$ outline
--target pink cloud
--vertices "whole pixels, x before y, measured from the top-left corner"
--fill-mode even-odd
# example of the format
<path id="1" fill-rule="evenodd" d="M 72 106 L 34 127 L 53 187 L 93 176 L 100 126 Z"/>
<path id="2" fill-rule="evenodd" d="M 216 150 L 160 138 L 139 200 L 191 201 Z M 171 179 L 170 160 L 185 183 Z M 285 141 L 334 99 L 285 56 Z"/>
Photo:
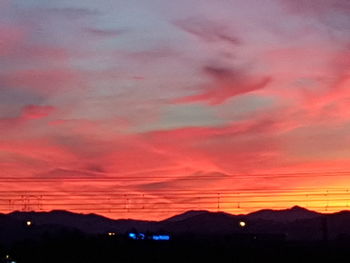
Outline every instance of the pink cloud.
<path id="1" fill-rule="evenodd" d="M 24 36 L 24 34 L 23 30 L 18 27 L 14 26 L 9 26 L 1 25 L 0 28 L 0 57 L 6 55 L 7 55 L 12 52 L 12 51 L 21 42 Z"/>
<path id="2" fill-rule="evenodd" d="M 51 46 L 53 47 L 47 46 L 36 46 L 26 45 L 22 42 L 19 47 L 13 49 L 11 53 L 7 57 L 13 61 L 29 61 L 35 65 L 39 62 L 44 62 L 46 63 L 50 61 L 54 61 L 56 65 L 62 63 L 63 65 L 73 57 L 70 51 L 64 48 L 57 47 Z M 77 56 L 79 55 L 74 55 Z"/>
<path id="3" fill-rule="evenodd" d="M 33 119 L 37 119 L 44 118 L 48 116 L 53 112 L 54 112 L 55 108 L 51 106 L 45 106 L 31 105 L 27 105 L 22 109 L 22 113 L 21 118 L 27 120 Z"/>
<path id="4" fill-rule="evenodd" d="M 249 173 L 256 170 L 262 171 L 275 165 L 282 151 L 278 138 L 282 134 L 290 131 L 297 127 L 299 123 L 288 120 L 283 120 L 283 115 L 266 118 L 262 116 L 248 121 L 244 121 L 221 127 L 209 127 L 187 128 L 165 131 L 151 132 L 144 135 L 147 142 L 160 152 L 169 153 L 178 164 L 185 164 L 196 169 L 201 166 L 203 170 L 216 170 L 224 172 L 245 171 Z M 257 167 L 256 163 L 261 163 Z"/>
<path id="5" fill-rule="evenodd" d="M 115 37 L 119 36 L 124 33 L 125 33 L 125 30 L 117 29 L 107 29 L 89 28 L 85 28 L 84 32 L 85 32 L 91 35 L 91 36 L 100 37 L 104 37 L 102 38 L 109 37 Z"/>
<path id="6" fill-rule="evenodd" d="M 350 2 L 346 0 L 325 0 L 319 1 L 297 0 L 277 0 L 285 6 L 287 11 L 292 14 L 296 15 L 300 15 L 309 17 L 316 19 L 320 25 L 322 25 L 331 30 L 327 30 L 327 34 L 331 35 L 334 42 L 340 39 L 349 39 L 348 36 L 350 25 L 349 13 L 350 11 Z M 341 31 L 341 35 L 337 34 Z"/>
<path id="7" fill-rule="evenodd" d="M 75 156 L 61 146 L 53 143 L 50 139 L 46 138 L 41 138 L 27 139 L 26 138 L 22 139 L 0 140 L 0 150 L 4 152 L 15 154 L 19 157 L 18 169 L 21 169 L 21 156 L 26 157 L 26 161 L 35 160 L 34 165 L 39 165 L 37 171 L 40 171 L 42 169 L 46 169 L 51 166 L 54 167 L 63 165 L 67 165 L 75 160 Z"/>
<path id="8" fill-rule="evenodd" d="M 14 88 L 31 89 L 37 91 L 41 93 L 50 93 L 81 86 L 81 81 L 79 75 L 76 70 L 71 70 L 67 68 L 63 68 L 59 69 L 34 69 L 28 70 L 12 71 L 11 73 L 3 74 L 2 75 L 3 82 L 8 86 Z"/>
<path id="9" fill-rule="evenodd" d="M 136 62 L 140 63 L 153 63 L 165 58 L 170 58 L 178 56 L 180 56 L 179 52 L 168 47 L 158 47 L 160 48 L 156 48 L 148 50 L 133 52 L 125 54 L 120 54 L 123 56 L 127 59 L 135 60 Z"/>
<path id="10" fill-rule="evenodd" d="M 222 42 L 230 44 L 235 46 L 241 43 L 240 39 L 232 33 L 232 30 L 228 26 L 220 24 L 216 22 L 203 19 L 193 18 L 177 21 L 174 24 L 186 32 L 194 36 L 195 36 L 201 40 L 208 42 Z"/>
<path id="11" fill-rule="evenodd" d="M 309 115 L 314 123 L 320 122 L 325 123 L 335 122 L 342 123 L 346 121 L 350 120 L 349 114 L 350 112 L 349 104 L 350 98 L 349 94 L 350 76 L 342 76 L 339 80 L 332 84 L 330 89 L 324 94 L 320 96 L 315 97 L 309 96 L 306 97 L 306 102 L 303 108 L 311 115 Z"/>
<path id="12" fill-rule="evenodd" d="M 330 70 L 324 73 L 324 75 L 319 77 L 322 84 L 322 88 L 312 90 L 303 90 L 302 93 L 301 109 L 305 110 L 309 122 L 315 124 L 319 123 L 336 122 L 340 123 L 349 120 L 349 109 L 348 105 L 350 98 L 350 73 L 349 75 L 350 62 L 346 58 L 350 56 L 349 50 L 343 50 L 336 53 L 331 57 L 329 64 Z"/>
<path id="13" fill-rule="evenodd" d="M 233 97 L 237 96 L 262 89 L 263 89 L 270 83 L 271 79 L 270 77 L 263 77 L 261 78 L 252 76 L 248 76 L 240 71 L 236 71 L 225 68 L 213 67 L 205 67 L 203 71 L 205 75 L 206 75 L 212 79 L 212 84 L 209 84 L 203 88 L 204 91 L 196 95 L 192 95 L 177 99 L 175 102 L 178 103 L 206 102 L 211 105 L 220 104 Z"/>
<path id="14" fill-rule="evenodd" d="M 100 14 L 100 12 L 95 9 L 84 8 L 74 7 L 65 7 L 61 8 L 44 8 L 39 11 L 41 11 L 46 14 L 59 16 L 70 19 L 75 19 L 83 17 L 87 17 L 94 16 Z"/>
<path id="15" fill-rule="evenodd" d="M 20 115 L 19 115 L 15 117 L 7 118 L 0 119 L 0 125 L 1 129 L 6 130 L 11 129 L 27 124 L 28 121 L 37 119 L 41 119 L 46 117 L 53 113 L 55 110 L 55 108 L 51 106 L 29 105 L 22 107 Z"/>
<path id="16" fill-rule="evenodd" d="M 325 0 L 314 2 L 315 1 L 301 0 L 278 0 L 286 4 L 290 7 L 290 11 L 294 11 L 298 13 L 315 13 L 313 14 L 322 13 L 326 13 L 332 11 L 330 10 L 335 10 L 341 12 L 345 12 L 350 9 L 350 5 L 349 1 L 345 0 Z"/>

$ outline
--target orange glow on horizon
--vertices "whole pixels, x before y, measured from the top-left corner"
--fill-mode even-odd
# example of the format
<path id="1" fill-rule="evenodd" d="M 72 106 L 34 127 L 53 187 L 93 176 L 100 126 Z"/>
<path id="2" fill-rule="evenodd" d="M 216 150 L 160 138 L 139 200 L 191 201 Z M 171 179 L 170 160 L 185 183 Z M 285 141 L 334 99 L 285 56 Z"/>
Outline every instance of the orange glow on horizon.
<path id="1" fill-rule="evenodd" d="M 255 175 L 252 179 L 244 179 L 238 176 L 234 179 L 225 178 L 221 181 L 215 181 L 208 185 L 204 182 L 210 182 L 215 175 L 207 175 L 184 179 L 179 179 L 184 185 L 168 185 L 167 189 L 161 188 L 138 189 L 138 184 L 130 184 L 130 178 L 121 179 L 118 188 L 113 187 L 115 179 L 109 178 L 97 178 L 87 181 L 81 178 L 51 179 L 17 179 L 13 183 L 10 179 L 6 182 L 1 185 L 7 189 L 0 192 L 0 208 L 2 212 L 23 211 L 39 211 L 66 210 L 77 213 L 94 213 L 115 219 L 124 218 L 155 220 L 160 220 L 191 210 L 206 210 L 214 212 L 220 211 L 235 214 L 245 214 L 263 209 L 286 209 L 297 205 L 307 209 L 323 213 L 330 213 L 349 209 L 350 201 L 350 189 L 344 188 L 344 184 L 328 183 L 328 179 L 333 181 L 336 175 L 342 183 L 346 175 L 341 173 L 323 177 L 323 183 L 327 183 L 327 187 L 321 184 L 318 188 L 314 184 L 314 179 L 310 180 L 308 174 L 304 174 L 304 187 L 292 186 L 294 181 L 293 177 L 285 179 L 288 174 L 280 175 L 282 183 L 278 186 L 256 186 L 252 184 L 259 176 Z M 14 183 L 23 180 L 26 184 L 25 189 L 31 188 L 30 192 Z M 157 186 L 158 179 L 153 176 L 150 186 Z M 55 187 L 58 183 L 65 187 L 63 192 Z M 197 188 L 187 188 L 196 184 Z M 239 185 L 237 181 L 244 181 Z M 263 177 L 267 175 L 259 175 Z"/>

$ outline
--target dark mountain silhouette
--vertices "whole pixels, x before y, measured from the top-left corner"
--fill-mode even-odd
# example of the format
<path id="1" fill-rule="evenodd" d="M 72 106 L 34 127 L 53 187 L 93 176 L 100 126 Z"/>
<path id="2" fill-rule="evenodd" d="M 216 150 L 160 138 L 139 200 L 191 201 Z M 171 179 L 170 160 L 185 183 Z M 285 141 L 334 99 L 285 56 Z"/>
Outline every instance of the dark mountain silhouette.
<path id="1" fill-rule="evenodd" d="M 10 242 L 11 241 L 49 233 L 58 233 L 61 231 L 77 231 L 87 234 L 105 234 L 112 231 L 122 235 L 129 231 L 152 232 L 167 232 L 173 235 L 234 235 L 238 234 L 261 235 L 283 235 L 290 240 L 321 240 L 326 234 L 332 239 L 350 236 L 350 211 L 344 211 L 332 214 L 323 214 L 308 210 L 304 208 L 295 206 L 289 209 L 279 210 L 262 210 L 245 215 L 236 215 L 220 212 L 210 212 L 201 210 L 197 211 L 189 211 L 162 221 L 146 221 L 127 219 L 115 220 L 94 214 L 78 214 L 65 211 L 37 212 L 14 212 L 6 215 L 0 213 L 0 241 Z M 24 223 L 29 220 L 32 221 L 33 225 L 29 227 Z M 246 223 L 245 227 L 239 226 L 241 221 Z"/>
<path id="2" fill-rule="evenodd" d="M 289 209 L 277 210 L 267 209 L 261 210 L 248 214 L 247 217 L 252 220 L 256 220 L 259 219 L 275 221 L 280 222 L 292 222 L 298 220 L 316 218 L 314 217 L 318 217 L 322 214 L 312 211 L 308 210 L 304 208 L 297 206 L 295 206 Z"/>
<path id="3" fill-rule="evenodd" d="M 165 221 L 172 222 L 176 222 L 184 220 L 195 216 L 207 213 L 209 212 L 205 210 L 191 210 L 184 213 L 177 215 L 176 215 L 165 220 Z"/>
<path id="4" fill-rule="evenodd" d="M 172 233 L 185 234 L 183 233 L 206 234 L 212 235 L 215 234 L 220 234 L 231 233 L 238 225 L 237 216 L 221 212 L 216 212 L 216 213 L 205 211 L 191 211 L 177 216 L 161 222 L 163 228 Z"/>
<path id="5" fill-rule="evenodd" d="M 154 228 L 155 222 L 147 221 L 136 220 L 126 219 L 115 220 L 104 217 L 99 215 L 93 214 L 78 214 L 66 211 L 58 210 L 54 210 L 50 212 L 14 212 L 7 215 L 10 218 L 20 221 L 24 222 L 30 220 L 37 226 L 47 225 L 58 226 L 62 226 L 70 228 L 74 228 L 79 230 L 85 233 L 93 234 L 106 233 L 110 231 L 121 232 L 123 233 L 133 228 L 139 229 L 141 231 L 145 231 Z"/>

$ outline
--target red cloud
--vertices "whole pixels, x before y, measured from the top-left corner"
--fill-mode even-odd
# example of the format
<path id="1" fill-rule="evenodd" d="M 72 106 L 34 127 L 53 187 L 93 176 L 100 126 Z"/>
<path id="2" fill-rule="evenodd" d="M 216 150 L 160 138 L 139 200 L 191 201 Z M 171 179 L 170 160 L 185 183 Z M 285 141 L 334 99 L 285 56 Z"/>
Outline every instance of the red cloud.
<path id="1" fill-rule="evenodd" d="M 24 107 L 23 107 L 19 116 L 10 118 L 6 118 L 0 119 L 0 128 L 3 130 L 10 129 L 16 127 L 25 123 L 30 120 L 45 118 L 54 112 L 55 108 L 51 106 L 50 106 L 28 105 Z"/>
<path id="2" fill-rule="evenodd" d="M 46 117 L 52 113 L 55 109 L 54 107 L 50 106 L 45 106 L 31 105 L 27 105 L 29 106 L 25 106 L 22 110 L 22 114 L 21 118 L 26 119 L 24 120 L 33 119 L 37 119 Z"/>
<path id="3" fill-rule="evenodd" d="M 232 97 L 244 94 L 265 88 L 271 81 L 270 77 L 257 78 L 252 77 L 248 77 L 244 74 L 240 72 L 236 72 L 225 68 L 211 67 L 205 67 L 203 72 L 213 80 L 213 85 L 207 85 L 202 93 L 181 98 L 178 99 L 174 102 L 179 103 L 187 103 L 205 101 L 212 105 L 219 104 L 224 102 Z"/>

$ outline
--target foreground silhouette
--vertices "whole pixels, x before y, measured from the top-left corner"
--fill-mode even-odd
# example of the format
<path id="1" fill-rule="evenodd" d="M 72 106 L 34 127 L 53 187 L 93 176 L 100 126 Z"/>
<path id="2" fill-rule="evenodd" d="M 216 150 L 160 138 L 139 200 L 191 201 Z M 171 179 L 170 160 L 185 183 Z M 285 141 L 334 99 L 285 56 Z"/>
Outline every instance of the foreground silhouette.
<path id="1" fill-rule="evenodd" d="M 350 244 L 350 212 L 346 211 L 327 215 L 310 211 L 300 207 L 295 207 L 284 210 L 263 210 L 246 215 L 232 215 L 224 213 L 213 213 L 205 211 L 192 211 L 158 222 L 130 220 L 113 220 L 95 215 L 88 215 L 76 214 L 64 211 L 56 211 L 44 213 L 28 212 L 17 212 L 0 216 L 0 262 L 61 262 L 82 262 L 86 263 L 103 262 L 208 262 L 279 262 L 340 262 L 350 257 L 348 248 Z M 151 239 L 155 236 L 168 236 L 169 239 Z M 130 238 L 130 232 L 134 233 L 133 237 L 143 238 Z"/>

